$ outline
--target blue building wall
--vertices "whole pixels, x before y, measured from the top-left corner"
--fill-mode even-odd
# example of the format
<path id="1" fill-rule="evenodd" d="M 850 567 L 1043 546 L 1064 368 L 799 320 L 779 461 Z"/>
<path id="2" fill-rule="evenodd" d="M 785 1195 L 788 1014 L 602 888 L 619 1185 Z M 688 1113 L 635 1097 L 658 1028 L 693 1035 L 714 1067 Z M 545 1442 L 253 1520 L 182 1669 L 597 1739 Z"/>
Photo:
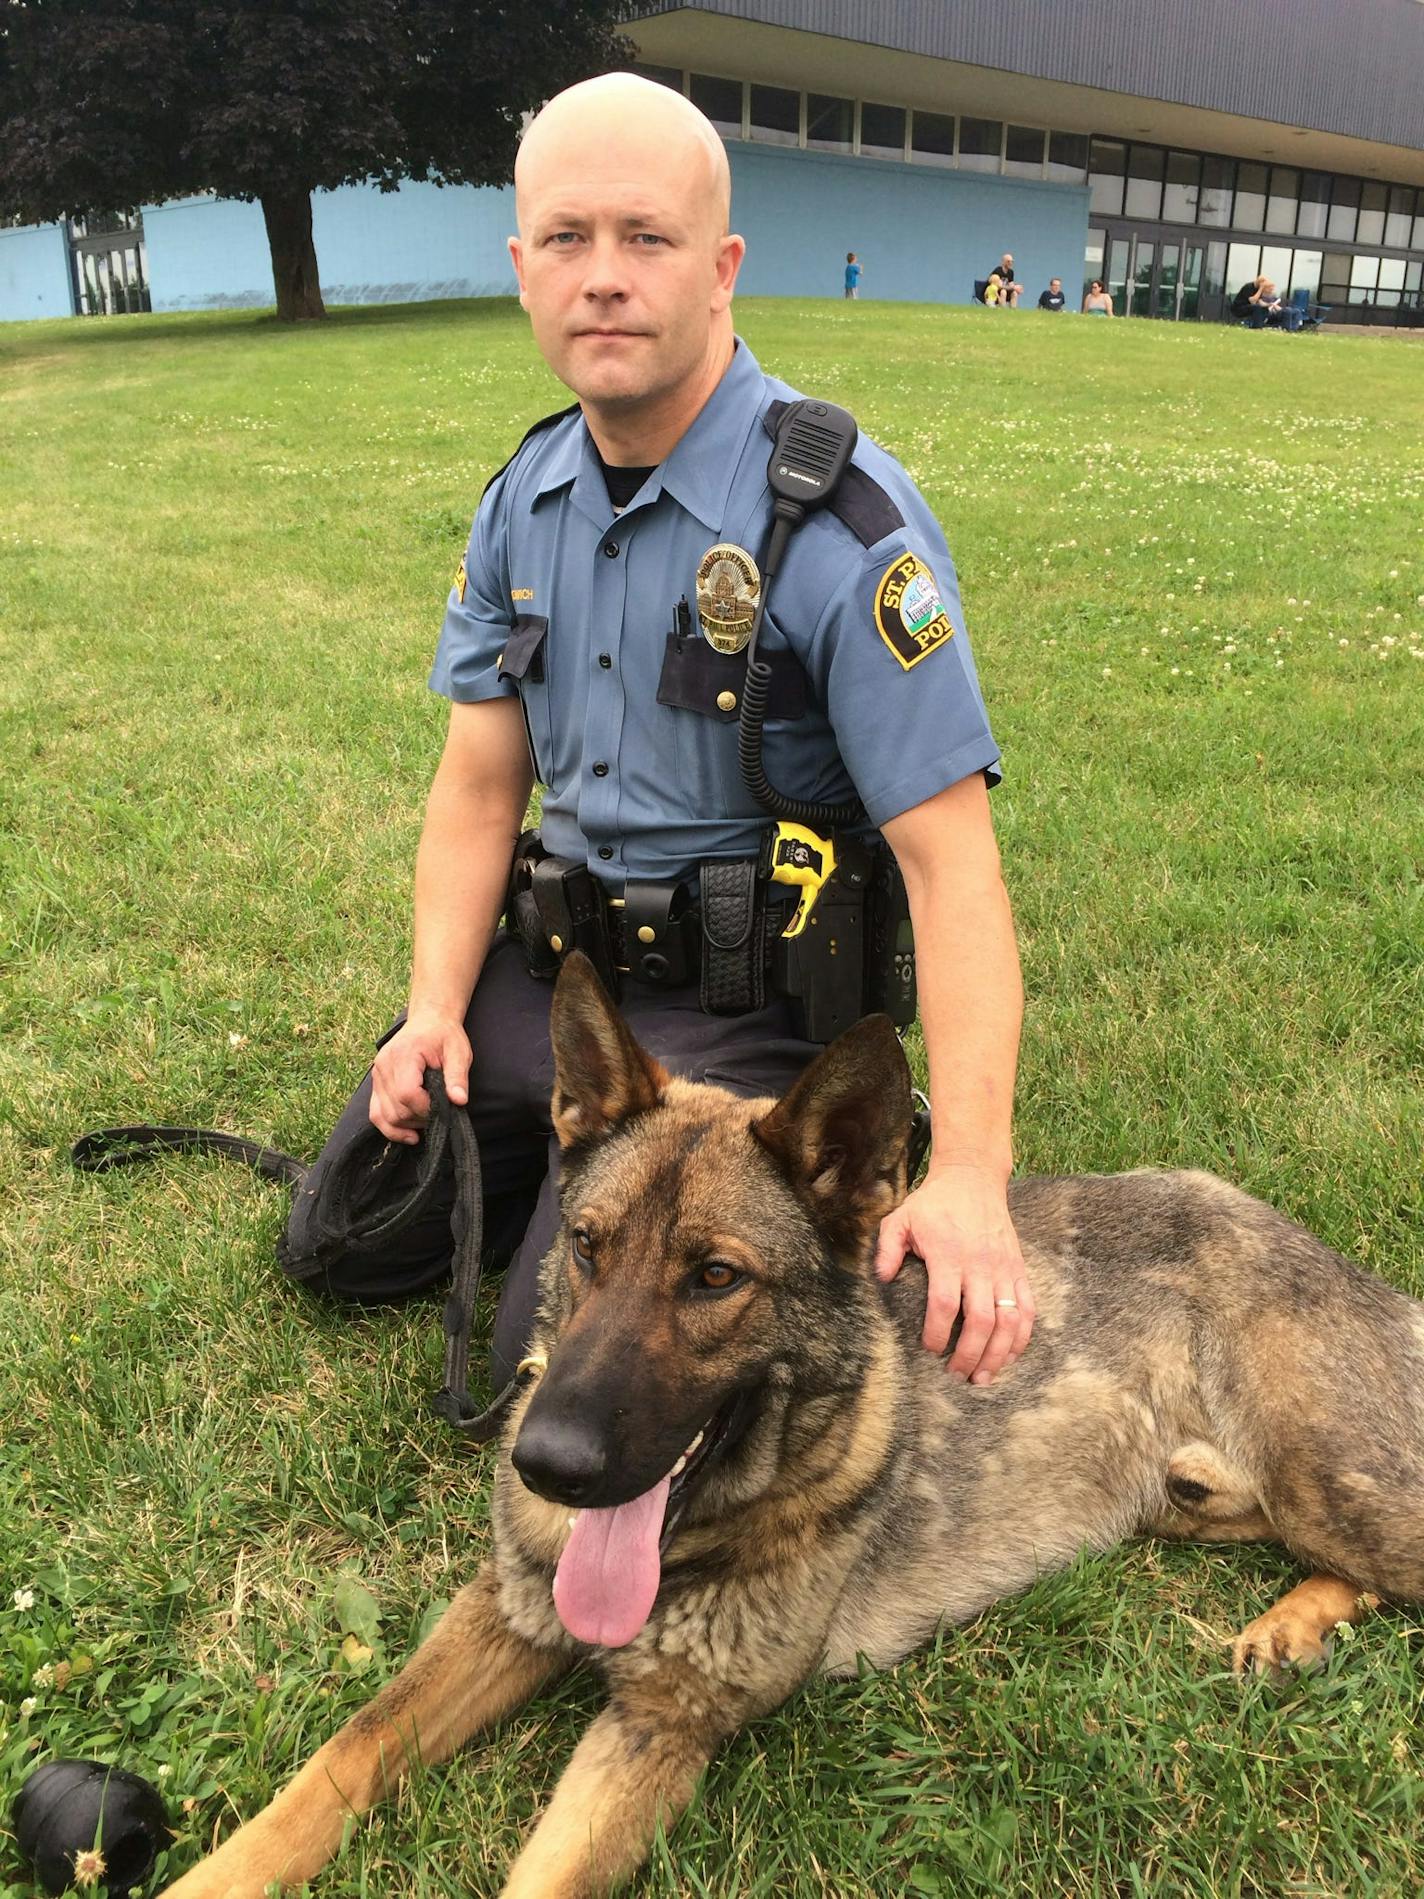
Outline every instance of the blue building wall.
<path id="1" fill-rule="evenodd" d="M 1056 275 L 1076 308 L 1087 238 L 1089 195 L 1087 187 L 1030 182 L 901 163 L 734 143 L 728 147 L 733 179 L 732 226 L 748 239 L 748 254 L 738 286 L 748 295 L 841 295 L 846 251 L 855 250 L 863 266 L 862 297 L 969 303 L 975 283 L 1009 250 L 1030 304 Z"/>
<path id="2" fill-rule="evenodd" d="M 0 320 L 71 316 L 74 312 L 67 239 L 63 227 L 57 224 L 33 227 L 0 228 Z"/>
<path id="3" fill-rule="evenodd" d="M 411 302 L 439 298 L 513 294 L 515 281 L 504 243 L 514 226 L 512 188 L 449 187 L 412 183 L 384 195 L 371 185 L 313 195 L 313 232 L 324 295 L 329 303 Z M 165 311 L 262 306 L 274 303 L 270 257 L 260 205 L 231 201 L 189 200 L 143 211 L 153 309 Z"/>
<path id="4" fill-rule="evenodd" d="M 1055 274 L 1076 300 L 1088 225 L 1088 189 L 950 171 L 924 166 L 734 143 L 728 147 L 733 179 L 733 224 L 749 241 L 740 287 L 744 294 L 841 296 L 845 253 L 855 249 L 864 267 L 863 296 L 900 300 L 969 302 L 974 280 L 1010 249 L 1031 303 Z M 325 296 L 333 305 L 512 294 L 516 286 L 505 243 L 514 226 L 513 190 L 409 184 L 390 194 L 359 186 L 313 196 L 314 237 Z M 257 204 L 193 198 L 143 210 L 152 308 L 161 311 L 269 306 L 273 301 L 270 260 L 261 210 Z M 61 226 L 0 231 L 0 318 L 71 313 L 66 240 Z"/>

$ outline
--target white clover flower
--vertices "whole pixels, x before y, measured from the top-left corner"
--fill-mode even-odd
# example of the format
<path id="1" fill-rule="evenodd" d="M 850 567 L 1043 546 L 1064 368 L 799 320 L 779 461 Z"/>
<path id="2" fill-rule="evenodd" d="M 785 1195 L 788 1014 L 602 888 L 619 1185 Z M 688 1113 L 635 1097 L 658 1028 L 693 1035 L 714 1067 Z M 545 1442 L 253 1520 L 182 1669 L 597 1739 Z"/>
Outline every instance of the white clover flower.
<path id="1" fill-rule="evenodd" d="M 12 1601 L 15 1608 L 20 1611 L 27 1611 L 34 1606 L 35 1598 L 33 1589 L 25 1587 L 15 1589 L 12 1596 Z"/>
<path id="2" fill-rule="evenodd" d="M 232 1030 L 228 1035 L 229 1048 L 238 1049 L 246 1045 L 248 1039 L 245 1034 Z"/>
<path id="3" fill-rule="evenodd" d="M 26 1719 L 35 1712 L 39 1705 L 37 1697 L 30 1696 L 22 1700 L 19 1705 L 19 1711 L 22 1719 Z"/>
<path id="4" fill-rule="evenodd" d="M 46 1663 L 35 1669 L 32 1678 L 32 1686 L 39 1688 L 48 1688 L 53 1685 L 54 1677 L 54 1670 L 51 1664 Z"/>

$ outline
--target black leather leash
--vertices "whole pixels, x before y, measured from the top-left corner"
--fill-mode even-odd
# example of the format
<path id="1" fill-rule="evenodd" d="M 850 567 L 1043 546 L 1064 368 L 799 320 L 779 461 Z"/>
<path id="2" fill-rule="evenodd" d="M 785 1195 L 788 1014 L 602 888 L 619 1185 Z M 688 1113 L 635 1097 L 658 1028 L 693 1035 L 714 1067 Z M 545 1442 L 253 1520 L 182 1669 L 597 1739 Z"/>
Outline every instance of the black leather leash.
<path id="1" fill-rule="evenodd" d="M 336 1157 L 323 1176 L 314 1218 L 319 1235 L 316 1265 L 339 1252 L 367 1252 L 386 1245 L 424 1210 L 435 1188 L 447 1150 L 454 1168 L 455 1192 L 451 1215 L 453 1279 L 442 1317 L 445 1350 L 443 1384 L 433 1401 L 437 1414 L 470 1443 L 484 1443 L 495 1437 L 525 1382 L 544 1368 L 541 1357 L 526 1357 L 489 1407 L 476 1409 L 468 1392 L 468 1349 L 482 1271 L 482 1183 L 478 1144 L 468 1114 L 450 1104 L 440 1070 L 426 1069 L 424 1080 L 432 1111 L 419 1147 L 416 1180 L 408 1195 L 392 1203 L 388 1177 L 402 1150 L 370 1125 Z M 203 1152 L 244 1163 L 269 1180 L 290 1182 L 300 1191 L 310 1172 L 308 1165 L 285 1152 L 215 1130 L 136 1125 L 99 1129 L 82 1136 L 71 1148 L 72 1163 L 81 1171 L 102 1172 L 149 1159 L 162 1152 Z"/>

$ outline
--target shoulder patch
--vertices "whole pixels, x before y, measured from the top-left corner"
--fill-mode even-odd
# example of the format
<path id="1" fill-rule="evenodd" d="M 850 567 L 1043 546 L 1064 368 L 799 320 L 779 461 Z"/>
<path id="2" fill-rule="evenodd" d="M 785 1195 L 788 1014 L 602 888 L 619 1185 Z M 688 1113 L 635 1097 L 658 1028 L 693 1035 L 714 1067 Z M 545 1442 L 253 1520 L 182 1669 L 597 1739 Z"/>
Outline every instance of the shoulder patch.
<path id="1" fill-rule="evenodd" d="M 579 411 L 581 405 L 577 402 L 538 420 L 526 431 L 513 452 L 502 465 L 491 474 L 481 492 L 481 499 L 495 481 L 508 469 L 531 440 L 563 420 Z"/>
<path id="2" fill-rule="evenodd" d="M 905 526 L 903 515 L 887 491 L 864 470 L 852 462 L 846 469 L 834 493 L 825 505 L 828 511 L 842 521 L 865 547 L 869 547 Z M 762 419 L 767 436 L 774 440 L 778 421 L 788 405 L 778 400 L 770 404 Z"/>
<path id="3" fill-rule="evenodd" d="M 875 589 L 874 610 L 878 632 L 905 671 L 953 638 L 954 628 L 946 611 L 933 572 L 918 555 L 907 551 L 888 566 Z"/>

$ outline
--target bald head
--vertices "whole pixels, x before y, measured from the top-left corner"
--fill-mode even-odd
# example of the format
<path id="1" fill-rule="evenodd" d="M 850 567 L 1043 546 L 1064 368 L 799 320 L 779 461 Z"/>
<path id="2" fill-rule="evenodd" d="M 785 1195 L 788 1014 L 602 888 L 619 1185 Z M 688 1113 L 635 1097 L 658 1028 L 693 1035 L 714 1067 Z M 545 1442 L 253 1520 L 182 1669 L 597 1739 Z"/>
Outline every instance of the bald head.
<path id="1" fill-rule="evenodd" d="M 690 221 L 705 222 L 719 238 L 729 228 L 731 184 L 725 146 L 712 124 L 688 99 L 666 87 L 632 73 L 609 73 L 578 84 L 553 97 L 529 124 L 520 145 L 515 164 L 516 210 L 522 234 L 535 203 L 549 187 L 576 178 L 594 164 L 604 173 L 634 182 L 659 179 L 675 193 Z"/>

